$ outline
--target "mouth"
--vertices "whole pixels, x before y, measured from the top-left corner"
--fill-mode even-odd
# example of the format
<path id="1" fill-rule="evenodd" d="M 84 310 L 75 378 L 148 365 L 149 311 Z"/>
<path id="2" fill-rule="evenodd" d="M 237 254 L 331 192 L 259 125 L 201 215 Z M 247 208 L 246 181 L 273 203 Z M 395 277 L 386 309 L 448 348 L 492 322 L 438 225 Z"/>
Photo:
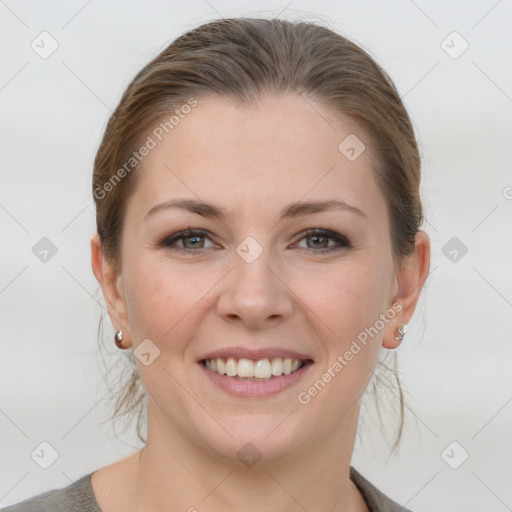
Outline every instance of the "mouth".
<path id="1" fill-rule="evenodd" d="M 295 357 L 280 357 L 276 354 L 265 354 L 261 352 L 259 354 L 239 353 L 232 356 L 225 354 L 212 354 L 208 357 L 197 361 L 207 379 L 219 389 L 233 396 L 241 398 L 263 398 L 275 395 L 297 384 L 304 376 L 313 364 L 313 360 L 305 357 L 301 359 L 300 354 L 287 353 L 287 356 L 295 355 Z"/>
<path id="2" fill-rule="evenodd" d="M 266 381 L 280 377 L 284 375 L 291 375 L 297 371 L 310 361 L 293 358 L 265 358 L 254 360 L 243 358 L 238 359 L 233 357 L 224 358 L 220 358 L 205 359 L 200 362 L 211 372 L 230 377 L 237 380 L 253 382 L 256 381 Z"/>

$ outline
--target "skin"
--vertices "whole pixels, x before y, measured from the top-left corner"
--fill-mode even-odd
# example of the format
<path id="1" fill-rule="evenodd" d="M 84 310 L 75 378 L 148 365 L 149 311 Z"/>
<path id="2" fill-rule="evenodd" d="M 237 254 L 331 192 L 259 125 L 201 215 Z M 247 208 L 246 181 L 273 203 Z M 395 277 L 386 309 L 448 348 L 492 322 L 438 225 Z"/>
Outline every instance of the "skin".
<path id="1" fill-rule="evenodd" d="M 292 511 L 303 507 L 310 511 L 365 511 L 367 506 L 348 476 L 362 395 L 375 368 L 381 347 L 396 349 L 397 326 L 410 322 L 429 268 L 430 241 L 423 231 L 417 233 L 415 250 L 397 268 L 393 261 L 386 203 L 373 174 L 370 142 L 358 127 L 300 96 L 265 97 L 257 106 L 240 107 L 222 98 L 201 99 L 191 113 L 143 160 L 142 177 L 127 205 L 122 243 L 122 269 L 116 270 L 103 256 L 97 233 L 91 240 L 93 273 L 100 282 L 114 329 L 123 328 L 125 346 L 137 347 L 144 339 L 151 339 L 161 353 L 148 367 L 136 361 L 148 396 L 148 439 L 143 450 L 93 473 L 92 488 L 103 511 L 182 510 Z M 239 398 L 221 391 L 206 378 L 197 360 L 212 350 L 237 345 L 251 348 L 281 347 L 307 354 L 315 362 L 296 385 L 268 398 Z M 312 385 L 349 347 L 358 334 L 398 302 L 403 308 L 306 406 L 298 402 L 297 395 Z M 227 218 L 222 221 L 175 209 L 164 210 L 143 219 L 152 206 L 176 198 L 198 199 L 227 209 Z M 294 201 L 342 200 L 364 212 L 364 216 L 339 209 L 279 220 L 280 209 Z M 309 228 L 327 229 L 345 236 L 352 245 L 323 255 L 318 249 L 339 246 L 334 239 L 318 240 L 312 235 L 297 239 L 297 235 Z M 209 232 L 205 238 L 177 240 L 176 247 L 193 247 L 182 253 L 158 244 L 161 239 L 189 227 Z M 337 147 L 350 134 L 356 134 L 368 148 L 354 161 L 349 161 Z M 235 250 L 250 235 L 262 246 L 262 254 L 249 265 Z M 255 445 L 263 457 L 252 468 L 245 467 L 235 455 L 248 441 Z"/>

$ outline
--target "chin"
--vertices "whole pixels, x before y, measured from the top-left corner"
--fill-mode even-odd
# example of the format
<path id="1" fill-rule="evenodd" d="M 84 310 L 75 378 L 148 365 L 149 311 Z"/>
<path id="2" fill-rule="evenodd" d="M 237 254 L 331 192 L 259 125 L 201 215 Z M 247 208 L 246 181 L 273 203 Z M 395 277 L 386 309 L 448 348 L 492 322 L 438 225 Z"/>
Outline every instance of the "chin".
<path id="1" fill-rule="evenodd" d="M 197 433 L 209 450 L 222 459 L 250 467 L 256 463 L 269 462 L 285 458 L 291 455 L 311 440 L 314 433 L 304 422 L 292 417 L 294 413 L 287 417 L 287 413 L 257 415 L 253 414 L 237 415 L 223 421 L 225 429 L 218 427 L 212 429 L 210 424 L 201 423 L 197 425 Z"/>

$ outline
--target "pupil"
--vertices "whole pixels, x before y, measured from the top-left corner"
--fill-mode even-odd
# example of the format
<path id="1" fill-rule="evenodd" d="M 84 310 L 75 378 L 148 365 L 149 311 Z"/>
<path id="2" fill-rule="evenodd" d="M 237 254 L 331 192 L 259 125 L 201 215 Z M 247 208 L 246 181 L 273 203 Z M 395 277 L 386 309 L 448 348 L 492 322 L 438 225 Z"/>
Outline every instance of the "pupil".
<path id="1" fill-rule="evenodd" d="M 197 236 L 191 236 L 184 239 L 189 241 L 190 244 L 190 241 L 195 241 L 194 240 L 197 242 L 201 237 L 196 235 Z M 196 243 L 195 243 L 192 242 L 192 247 L 196 246 L 197 248 L 198 244 Z"/>
<path id="2" fill-rule="evenodd" d="M 319 239 L 324 241 L 324 242 L 326 241 L 326 237 L 318 235 L 313 235 L 311 238 L 318 241 Z M 325 247 L 325 242 L 322 246 L 322 248 Z"/>

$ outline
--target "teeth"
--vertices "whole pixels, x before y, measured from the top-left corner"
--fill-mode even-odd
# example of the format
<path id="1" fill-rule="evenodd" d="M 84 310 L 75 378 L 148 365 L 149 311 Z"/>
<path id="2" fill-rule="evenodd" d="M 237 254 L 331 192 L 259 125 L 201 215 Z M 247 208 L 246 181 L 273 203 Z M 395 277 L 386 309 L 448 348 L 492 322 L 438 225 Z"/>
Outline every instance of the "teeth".
<path id="1" fill-rule="evenodd" d="M 220 358 L 218 358 L 217 360 L 216 358 L 217 368 L 217 373 L 222 374 L 226 374 L 226 366 L 224 360 Z"/>
<path id="2" fill-rule="evenodd" d="M 238 366 L 234 358 L 228 358 L 226 362 L 226 367 L 225 365 L 226 371 L 226 375 L 231 376 L 237 376 Z"/>
<path id="3" fill-rule="evenodd" d="M 267 359 L 261 359 L 263 360 L 258 360 L 254 365 L 254 377 L 259 378 L 270 378 L 271 376 L 271 364 L 269 360 Z"/>
<path id="4" fill-rule="evenodd" d="M 246 359 L 240 359 L 238 363 L 238 369 L 237 373 L 239 377 L 254 377 L 254 364 L 252 360 Z"/>
<path id="5" fill-rule="evenodd" d="M 271 372 L 273 376 L 278 376 L 282 375 L 283 371 L 283 362 L 281 358 L 273 358 L 271 364 Z"/>
<path id="6" fill-rule="evenodd" d="M 205 367 L 214 372 L 232 377 L 237 377 L 243 379 L 262 379 L 266 380 L 283 375 L 288 375 L 302 367 L 303 363 L 300 359 L 284 358 L 262 359 L 255 361 L 248 359 L 242 358 L 238 360 L 232 357 L 226 359 L 222 358 L 208 359 L 204 361 Z"/>

